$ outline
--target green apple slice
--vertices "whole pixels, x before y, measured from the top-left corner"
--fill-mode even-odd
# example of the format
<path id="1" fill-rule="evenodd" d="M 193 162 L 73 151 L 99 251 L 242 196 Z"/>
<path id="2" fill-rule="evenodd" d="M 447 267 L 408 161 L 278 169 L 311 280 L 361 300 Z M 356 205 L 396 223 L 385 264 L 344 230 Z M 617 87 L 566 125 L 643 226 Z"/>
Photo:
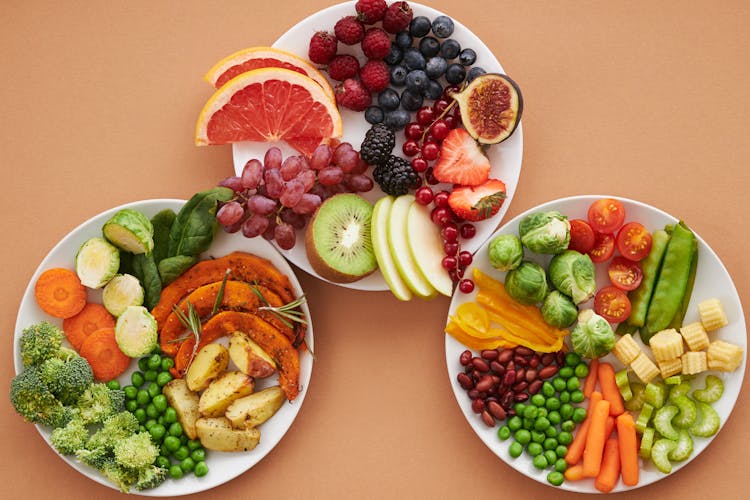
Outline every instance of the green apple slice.
<path id="1" fill-rule="evenodd" d="M 407 301 L 411 299 L 413 295 L 410 289 L 401 277 L 392 256 L 387 234 L 388 221 L 394 201 L 393 196 L 385 196 L 377 201 L 374 206 L 371 221 L 371 234 L 372 244 L 380 271 L 396 299 Z"/>
<path id="2" fill-rule="evenodd" d="M 414 294 L 422 298 L 433 298 L 437 293 L 436 289 L 423 277 L 416 264 L 409 249 L 407 230 L 407 219 L 410 207 L 416 198 L 412 195 L 403 195 L 396 198 L 392 205 L 388 222 L 388 241 L 393 258 L 400 275 Z"/>
<path id="3" fill-rule="evenodd" d="M 442 239 L 437 226 L 432 222 L 429 209 L 415 201 L 411 204 L 407 217 L 407 238 L 412 257 L 423 277 L 442 295 L 451 296 L 453 287 L 453 283 L 446 269 L 442 267 L 442 261 L 444 254 Z"/>

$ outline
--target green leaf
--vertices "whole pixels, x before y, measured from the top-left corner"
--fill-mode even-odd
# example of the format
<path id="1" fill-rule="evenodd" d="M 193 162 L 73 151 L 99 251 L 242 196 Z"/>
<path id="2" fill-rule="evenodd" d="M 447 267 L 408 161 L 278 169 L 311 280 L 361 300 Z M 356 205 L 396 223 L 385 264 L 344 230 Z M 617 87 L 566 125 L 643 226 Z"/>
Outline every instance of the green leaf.
<path id="1" fill-rule="evenodd" d="M 178 256 L 169 257 L 162 260 L 158 263 L 158 273 L 161 279 L 162 285 L 166 286 L 197 262 L 197 257 L 181 255 L 176 255 Z"/>
<path id="2" fill-rule="evenodd" d="M 154 261 L 152 254 L 134 254 L 132 261 L 133 275 L 137 277 L 141 283 L 145 292 L 144 303 L 148 309 L 152 309 L 159 301 L 162 285 L 161 280 L 157 266 Z"/>
<path id="3" fill-rule="evenodd" d="M 208 249 L 212 241 L 218 225 L 215 218 L 218 201 L 227 201 L 232 198 L 233 192 L 230 188 L 217 187 L 209 190 L 197 193 L 187 202 L 179 212 L 171 228 L 169 236 L 169 247 L 168 256 L 173 257 L 178 255 L 197 256 Z"/>
<path id="4" fill-rule="evenodd" d="M 166 209 L 159 212 L 152 217 L 151 221 L 154 231 L 154 247 L 152 251 L 154 257 L 154 261 L 158 264 L 164 259 L 168 257 L 169 249 L 169 237 L 171 228 L 176 218 L 176 213 L 170 209 Z"/>

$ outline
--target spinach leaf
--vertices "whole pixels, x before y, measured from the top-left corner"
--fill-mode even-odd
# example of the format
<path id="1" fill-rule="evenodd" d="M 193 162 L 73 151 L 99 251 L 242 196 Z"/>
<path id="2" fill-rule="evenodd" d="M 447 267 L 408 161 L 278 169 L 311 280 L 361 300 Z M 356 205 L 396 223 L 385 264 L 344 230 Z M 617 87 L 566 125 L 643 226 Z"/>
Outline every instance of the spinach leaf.
<path id="1" fill-rule="evenodd" d="M 162 285 L 166 286 L 197 262 L 197 257 L 192 256 L 176 255 L 178 256 L 169 257 L 160 261 L 158 264 L 158 272 L 161 278 Z"/>
<path id="2" fill-rule="evenodd" d="M 154 261 L 152 254 L 135 254 L 132 259 L 133 273 L 139 280 L 144 288 L 145 294 L 144 301 L 147 308 L 151 309 L 159 302 L 162 286 L 160 277 L 156 263 Z"/>
<path id="3" fill-rule="evenodd" d="M 179 212 L 170 231 L 168 256 L 173 257 L 178 255 L 197 256 L 208 249 L 212 241 L 218 225 L 215 218 L 218 201 L 229 201 L 233 195 L 231 188 L 217 187 L 209 190 L 195 193 Z"/>
<path id="4" fill-rule="evenodd" d="M 134 275 L 132 260 L 133 260 L 133 254 L 127 251 L 121 250 L 120 253 L 120 264 L 118 270 L 118 274 L 127 274 Z"/>
<path id="5" fill-rule="evenodd" d="M 169 248 L 169 236 L 171 228 L 176 218 L 175 212 L 170 209 L 165 209 L 154 215 L 151 221 L 154 231 L 153 237 L 154 243 L 152 254 L 154 258 L 154 262 L 158 264 L 162 260 L 168 256 Z"/>

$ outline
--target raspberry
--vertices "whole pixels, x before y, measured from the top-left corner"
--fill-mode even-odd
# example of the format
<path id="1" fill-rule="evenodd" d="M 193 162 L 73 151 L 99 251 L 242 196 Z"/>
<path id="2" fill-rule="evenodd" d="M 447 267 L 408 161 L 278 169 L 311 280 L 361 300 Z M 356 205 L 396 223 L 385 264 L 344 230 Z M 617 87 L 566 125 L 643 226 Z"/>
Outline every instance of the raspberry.
<path id="1" fill-rule="evenodd" d="M 362 84 L 359 80 L 349 78 L 342 83 L 336 86 L 335 91 L 336 99 L 338 104 L 355 111 L 364 111 L 370 104 L 372 99 L 370 93 Z"/>
<path id="2" fill-rule="evenodd" d="M 329 32 L 318 31 L 311 37 L 309 47 L 308 56 L 311 61 L 318 64 L 327 64 L 333 59 L 337 52 L 337 41 L 335 36 Z"/>
<path id="3" fill-rule="evenodd" d="M 355 8 L 359 19 L 366 24 L 373 24 L 382 20 L 388 7 L 385 0 L 358 0 L 355 5 Z"/>
<path id="4" fill-rule="evenodd" d="M 363 84 L 370 92 L 378 92 L 382 91 L 388 87 L 390 82 L 390 73 L 387 65 L 385 62 L 378 60 L 372 60 L 365 63 L 360 72 L 360 77 Z"/>
<path id="5" fill-rule="evenodd" d="M 371 28 L 366 32 L 362 42 L 362 49 L 366 57 L 369 59 L 383 60 L 390 52 L 391 42 L 387 33 L 380 28 Z"/>
<path id="6" fill-rule="evenodd" d="M 406 30 L 409 26 L 413 17 L 413 13 L 411 8 L 407 2 L 403 1 L 391 3 L 384 16 L 382 26 L 384 30 L 390 33 L 397 33 L 400 31 Z"/>
<path id="7" fill-rule="evenodd" d="M 339 41 L 347 45 L 354 45 L 361 42 L 364 36 L 364 25 L 354 16 L 348 16 L 340 19 L 334 26 L 334 32 Z"/>
<path id="8" fill-rule="evenodd" d="M 348 55 L 338 55 L 333 58 L 328 67 L 328 74 L 333 80 L 343 81 L 349 78 L 353 78 L 358 74 L 360 69 L 358 60 L 354 56 L 346 54 Z"/>

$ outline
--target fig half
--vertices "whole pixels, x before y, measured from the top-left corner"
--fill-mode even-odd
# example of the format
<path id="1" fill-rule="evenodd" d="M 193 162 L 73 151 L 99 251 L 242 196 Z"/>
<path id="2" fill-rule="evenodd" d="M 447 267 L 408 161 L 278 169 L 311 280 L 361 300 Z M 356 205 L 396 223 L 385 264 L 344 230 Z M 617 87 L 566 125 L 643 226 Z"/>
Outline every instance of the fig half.
<path id="1" fill-rule="evenodd" d="M 506 75 L 500 74 L 484 74 L 477 77 L 463 90 L 452 95 L 460 107 L 461 117 L 464 126 L 471 136 L 481 144 L 496 144 L 505 140 L 513 134 L 520 121 L 523 108 L 523 101 L 520 89 L 516 83 Z"/>

